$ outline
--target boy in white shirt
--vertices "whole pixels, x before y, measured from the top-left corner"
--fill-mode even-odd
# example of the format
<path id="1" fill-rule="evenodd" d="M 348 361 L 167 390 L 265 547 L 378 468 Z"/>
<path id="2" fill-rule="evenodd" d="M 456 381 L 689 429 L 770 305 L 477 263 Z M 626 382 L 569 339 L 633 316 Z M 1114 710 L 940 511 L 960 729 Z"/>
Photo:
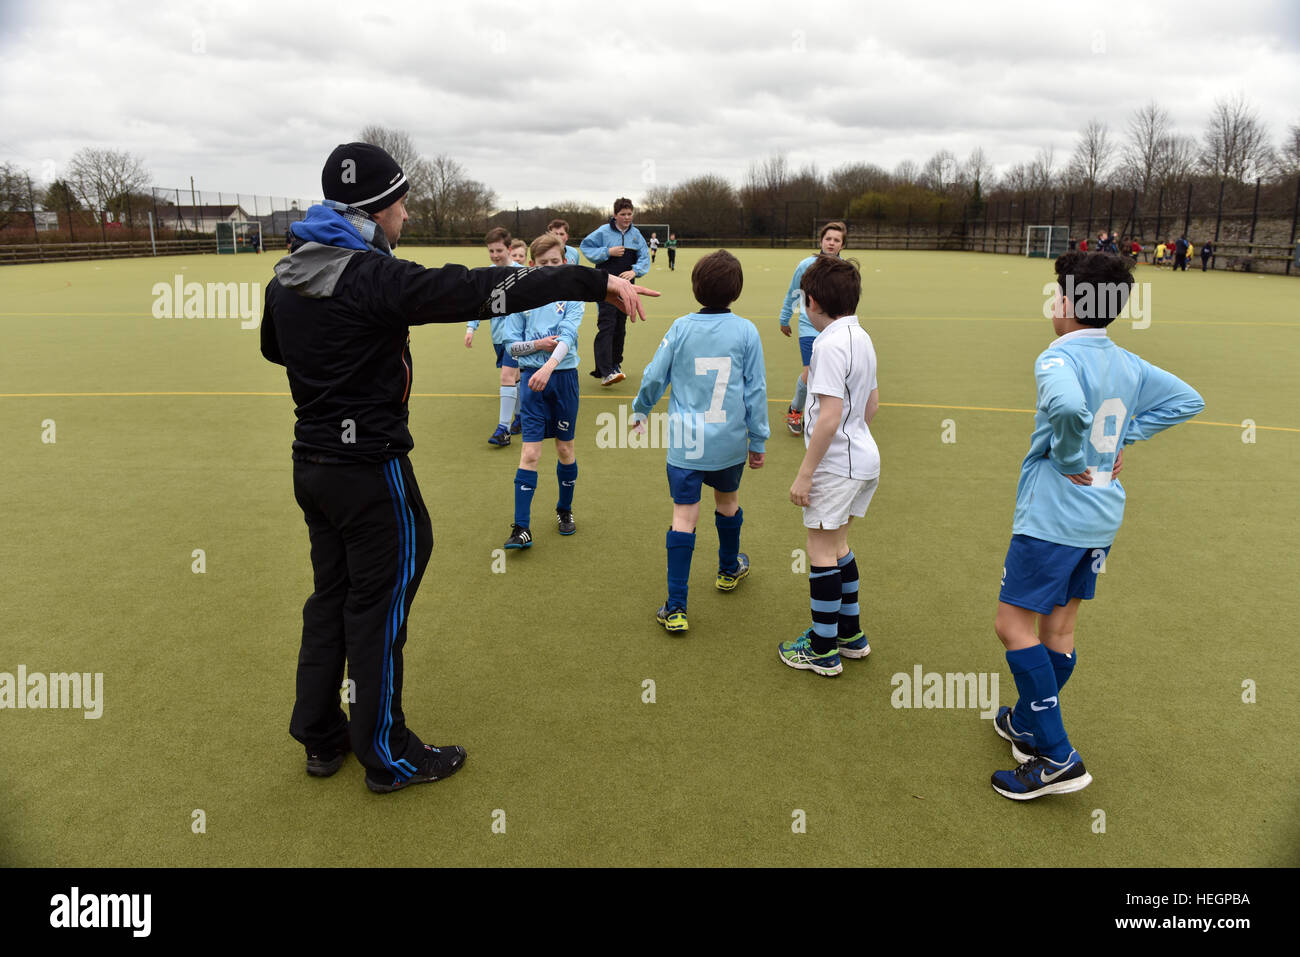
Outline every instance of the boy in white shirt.
<path id="1" fill-rule="evenodd" d="M 800 286 L 804 313 L 818 331 L 810 361 L 805 456 L 789 493 L 792 503 L 802 506 L 810 571 L 809 583 L 813 624 L 794 640 L 779 644 L 780 659 L 791 667 L 833 677 L 842 671 L 841 657 L 865 658 L 871 650 L 859 624 L 858 569 L 846 538 L 851 518 L 864 516 L 878 483 L 880 456 L 869 426 L 878 408 L 876 357 L 871 340 L 854 315 L 861 295 L 861 279 L 855 262 L 822 254 L 804 271 Z"/>

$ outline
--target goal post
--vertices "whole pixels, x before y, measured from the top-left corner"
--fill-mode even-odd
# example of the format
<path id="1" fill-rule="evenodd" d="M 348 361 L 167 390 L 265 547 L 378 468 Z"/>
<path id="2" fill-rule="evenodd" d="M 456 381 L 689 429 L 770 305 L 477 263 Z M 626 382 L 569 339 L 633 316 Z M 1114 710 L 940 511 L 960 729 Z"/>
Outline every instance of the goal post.
<path id="1" fill-rule="evenodd" d="M 1026 228 L 1025 254 L 1026 258 L 1043 258 L 1054 259 L 1067 252 L 1068 240 L 1066 227 L 1051 225 L 1031 225 Z"/>
<path id="2" fill-rule="evenodd" d="M 261 229 L 260 223 L 240 221 L 223 221 L 215 223 L 216 253 L 221 254 L 258 253 L 262 252 Z"/>
<path id="3" fill-rule="evenodd" d="M 670 228 L 668 224 L 643 224 L 638 222 L 634 224 L 639 231 L 646 242 L 647 246 L 649 246 L 652 235 L 657 235 L 659 246 L 662 250 L 666 243 L 669 235 Z"/>

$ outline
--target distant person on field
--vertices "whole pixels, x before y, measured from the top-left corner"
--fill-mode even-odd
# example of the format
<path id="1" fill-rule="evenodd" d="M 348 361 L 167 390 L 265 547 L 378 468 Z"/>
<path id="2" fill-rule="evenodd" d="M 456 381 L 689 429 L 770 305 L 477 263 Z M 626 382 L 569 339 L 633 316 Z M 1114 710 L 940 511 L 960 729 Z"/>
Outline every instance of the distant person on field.
<path id="1" fill-rule="evenodd" d="M 803 431 L 803 412 L 806 401 L 809 366 L 814 340 L 819 334 L 808 317 L 806 309 L 801 309 L 798 328 L 798 339 L 802 368 L 786 416 L 787 429 L 793 434 L 798 435 Z M 790 322 L 794 311 L 801 303 L 801 279 L 807 269 L 819 258 L 816 254 L 803 259 L 796 267 L 779 315 L 780 330 L 784 336 L 791 336 Z M 820 229 L 819 240 L 821 254 L 839 257 L 845 245 L 848 229 L 843 222 L 829 222 Z"/>
<path id="2" fill-rule="evenodd" d="M 1010 742 L 1016 769 L 994 772 L 991 784 L 998 793 L 1015 801 L 1080 790 L 1092 781 L 1063 726 L 1060 697 L 1076 664 L 1075 633 L 1079 603 L 1094 596 L 1097 578 L 1123 519 L 1126 491 L 1116 478 L 1123 465 L 1123 448 L 1191 418 L 1204 409 L 1202 397 L 1184 382 L 1112 343 L 1105 330 L 1127 303 L 1133 282 L 1132 264 L 1114 257 L 1075 253 L 1056 259 L 1057 288 L 1052 321 L 1057 338 L 1033 361 L 1038 393 L 1035 428 L 1020 471 L 1010 546 L 1006 554 L 995 624 L 1020 697 L 1014 708 L 1001 707 L 993 723 L 996 734 Z"/>
<path id="3" fill-rule="evenodd" d="M 848 543 L 848 529 L 854 517 L 864 517 L 878 484 L 881 457 L 869 427 L 879 407 L 876 355 L 871 339 L 855 316 L 861 293 L 861 278 L 856 264 L 828 254 L 817 257 L 800 278 L 806 313 L 817 333 L 810 359 L 808 424 L 804 432 L 806 452 L 788 495 L 795 505 L 802 506 L 807 550 L 812 625 L 792 641 L 779 644 L 778 652 L 784 665 L 830 677 L 842 673 L 841 657 L 865 659 L 871 650 L 860 624 L 858 565 Z"/>
<path id="4" fill-rule="evenodd" d="M 1188 256 L 1190 245 L 1184 234 L 1179 237 L 1175 244 L 1174 271 L 1180 270 L 1186 271 Z"/>
<path id="5" fill-rule="evenodd" d="M 1202 272 L 1207 271 L 1211 258 L 1214 254 L 1214 250 L 1212 242 L 1207 240 L 1201 248 L 1200 253 L 1202 264 Z"/>
<path id="6" fill-rule="evenodd" d="M 657 236 L 657 232 L 652 232 L 652 235 L 649 241 L 651 264 L 653 264 L 660 244 Z"/>
<path id="7" fill-rule="evenodd" d="M 669 267 L 670 271 L 675 271 L 675 262 L 678 244 L 677 238 L 675 233 L 670 233 L 666 245 Z"/>

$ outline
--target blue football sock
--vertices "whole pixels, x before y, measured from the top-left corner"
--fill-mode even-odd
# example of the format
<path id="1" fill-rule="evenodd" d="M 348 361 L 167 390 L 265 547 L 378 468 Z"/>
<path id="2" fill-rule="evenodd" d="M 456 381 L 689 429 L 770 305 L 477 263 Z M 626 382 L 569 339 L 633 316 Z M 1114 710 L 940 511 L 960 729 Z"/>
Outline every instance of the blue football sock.
<path id="1" fill-rule="evenodd" d="M 838 622 L 842 598 L 840 569 L 836 566 L 810 566 L 809 584 L 813 629 L 810 641 L 814 653 L 820 655 L 828 654 L 837 648 Z"/>
<path id="2" fill-rule="evenodd" d="M 1059 691 L 1050 658 L 1045 647 L 1039 644 L 1030 647 L 1006 652 L 1006 658 L 1011 669 L 1020 698 L 1016 711 L 1024 714 L 1026 723 L 1018 725 L 1018 730 L 1031 731 L 1035 736 L 1035 747 L 1044 755 L 1056 761 L 1064 761 L 1072 749 L 1063 725 L 1059 701 Z M 1025 710 L 1020 712 L 1020 702 L 1026 702 Z"/>
<path id="3" fill-rule="evenodd" d="M 839 613 L 838 638 L 851 639 L 861 631 L 859 615 L 860 611 L 858 600 L 859 588 L 859 575 L 854 553 L 851 551 L 837 561 L 840 570 L 842 601 Z"/>
<path id="4" fill-rule="evenodd" d="M 1058 690 L 1063 690 L 1077 663 L 1077 650 L 1073 651 L 1068 656 L 1048 649 L 1048 654 L 1055 673 Z"/>
<path id="5" fill-rule="evenodd" d="M 499 393 L 500 398 L 499 409 L 499 423 L 508 428 L 512 420 L 518 397 L 518 386 L 511 386 L 501 385 Z"/>
<path id="6" fill-rule="evenodd" d="M 1063 689 L 1074 669 L 1077 657 L 1077 649 L 1068 656 L 1046 649 L 1053 668 L 1056 679 L 1058 692 Z M 1034 720 L 1027 701 L 1023 698 L 1015 704 L 1012 715 L 1012 726 L 1017 730 L 1023 731 L 1032 726 Z"/>
<path id="7" fill-rule="evenodd" d="M 690 567 L 696 537 L 694 533 L 685 533 L 669 529 L 666 537 L 668 598 L 667 604 L 669 608 L 685 608 L 687 603 Z"/>
<path id="8" fill-rule="evenodd" d="M 572 464 L 557 463 L 556 471 L 559 488 L 559 497 L 557 503 L 557 510 L 571 511 L 576 480 L 578 473 L 578 468 L 575 460 Z"/>
<path id="9" fill-rule="evenodd" d="M 517 470 L 515 478 L 515 513 L 514 524 L 524 527 L 529 527 L 531 504 L 536 489 L 538 473 L 532 470 L 525 470 L 521 468 Z"/>
<path id="10" fill-rule="evenodd" d="M 798 411 L 802 412 L 805 406 L 807 393 L 807 386 L 801 375 L 797 381 L 794 396 L 791 403 L 791 408 Z"/>
<path id="11" fill-rule="evenodd" d="M 725 516 L 715 511 L 715 520 L 719 541 L 719 571 L 733 571 L 737 569 L 741 526 L 743 522 L 743 510 L 738 508 L 736 513 L 732 516 Z"/>

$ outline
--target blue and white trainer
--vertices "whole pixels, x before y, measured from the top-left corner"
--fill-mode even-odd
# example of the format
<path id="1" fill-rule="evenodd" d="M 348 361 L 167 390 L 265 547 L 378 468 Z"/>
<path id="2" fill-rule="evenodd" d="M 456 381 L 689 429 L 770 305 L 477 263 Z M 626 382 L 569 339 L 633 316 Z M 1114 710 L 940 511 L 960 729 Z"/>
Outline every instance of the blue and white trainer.
<path id="1" fill-rule="evenodd" d="M 1063 762 L 1057 762 L 1039 753 L 1012 771 L 996 771 L 991 778 L 992 787 L 1002 796 L 1015 800 L 1028 800 L 1044 795 L 1069 793 L 1081 790 L 1092 783 L 1092 777 L 1086 770 L 1077 752 L 1073 750 Z"/>
<path id="2" fill-rule="evenodd" d="M 841 638 L 837 639 L 839 654 L 843 657 L 853 659 L 859 659 L 867 657 L 871 651 L 868 640 L 862 632 L 859 632 L 851 638 Z"/>
<path id="3" fill-rule="evenodd" d="M 839 675 L 842 671 L 842 664 L 838 650 L 833 650 L 823 655 L 819 655 L 814 652 L 811 643 L 812 627 L 790 642 L 780 643 L 778 649 L 781 660 L 790 667 L 802 670 L 811 670 L 818 674 L 829 677 Z"/>
<path id="4" fill-rule="evenodd" d="M 1001 737 L 1011 743 L 1013 759 L 1022 764 L 1030 761 L 1036 752 L 1035 738 L 1032 732 L 1023 732 L 1014 728 L 1011 718 L 1012 714 L 1012 707 L 1002 706 L 997 713 L 994 722 L 995 731 Z"/>

